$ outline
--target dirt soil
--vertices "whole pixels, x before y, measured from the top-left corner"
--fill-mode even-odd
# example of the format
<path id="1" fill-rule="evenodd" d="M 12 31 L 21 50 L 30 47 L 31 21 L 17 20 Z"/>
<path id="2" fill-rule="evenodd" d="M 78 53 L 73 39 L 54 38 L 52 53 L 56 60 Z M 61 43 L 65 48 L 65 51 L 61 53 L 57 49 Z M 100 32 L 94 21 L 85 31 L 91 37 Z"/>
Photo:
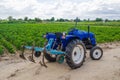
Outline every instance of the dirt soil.
<path id="1" fill-rule="evenodd" d="M 120 80 L 120 42 L 115 42 L 113 43 L 108 43 L 100 44 L 100 45 L 103 49 L 104 50 L 104 54 L 101 60 L 96 61 L 91 59 L 89 55 L 89 51 L 87 54 L 86 60 L 83 65 L 79 68 L 74 70 L 71 70 L 66 63 L 60 64 L 56 63 L 58 62 L 52 63 L 47 63 L 48 68 L 43 67 L 38 63 L 33 63 L 29 61 L 25 61 L 19 58 L 18 55 L 8 56 L 0 57 L 0 80 Z"/>

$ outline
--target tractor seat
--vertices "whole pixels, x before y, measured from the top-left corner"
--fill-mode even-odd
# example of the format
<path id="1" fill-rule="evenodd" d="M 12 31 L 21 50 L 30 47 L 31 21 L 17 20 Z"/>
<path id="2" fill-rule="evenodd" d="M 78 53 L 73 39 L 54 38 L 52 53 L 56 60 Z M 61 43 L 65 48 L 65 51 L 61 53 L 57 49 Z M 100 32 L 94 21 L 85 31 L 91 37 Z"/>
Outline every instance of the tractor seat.
<path id="1" fill-rule="evenodd" d="M 57 39 L 60 39 L 63 34 L 60 32 L 56 32 L 55 34 Z"/>

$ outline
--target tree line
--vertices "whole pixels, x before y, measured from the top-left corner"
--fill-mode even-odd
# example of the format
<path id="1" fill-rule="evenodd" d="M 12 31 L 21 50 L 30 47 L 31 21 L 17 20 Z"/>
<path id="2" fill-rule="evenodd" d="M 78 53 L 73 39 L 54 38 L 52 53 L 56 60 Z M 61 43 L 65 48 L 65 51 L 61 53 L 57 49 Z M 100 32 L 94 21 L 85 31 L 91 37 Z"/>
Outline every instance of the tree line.
<path id="1" fill-rule="evenodd" d="M 27 17 L 16 19 L 11 16 L 10 16 L 6 19 L 0 19 L 0 23 L 36 23 L 49 22 L 73 22 L 77 19 L 65 19 L 63 18 L 55 19 L 55 17 L 51 17 L 50 19 L 42 19 L 37 17 L 33 18 L 29 18 Z M 115 22 L 120 22 L 120 20 L 111 20 L 107 19 L 97 18 L 95 20 L 91 20 L 88 18 L 89 19 L 85 19 L 81 20 L 79 17 L 77 21 L 80 22 L 110 22 L 114 21 Z"/>

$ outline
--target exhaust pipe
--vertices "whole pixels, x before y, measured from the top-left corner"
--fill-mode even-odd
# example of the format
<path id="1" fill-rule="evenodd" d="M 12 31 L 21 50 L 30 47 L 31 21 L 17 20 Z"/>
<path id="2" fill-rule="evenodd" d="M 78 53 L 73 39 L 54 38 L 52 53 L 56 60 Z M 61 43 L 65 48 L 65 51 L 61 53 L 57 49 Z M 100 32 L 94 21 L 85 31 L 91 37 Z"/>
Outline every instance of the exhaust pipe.
<path id="1" fill-rule="evenodd" d="M 88 24 L 88 37 L 90 37 L 90 34 L 89 36 L 90 32 L 90 26 Z"/>

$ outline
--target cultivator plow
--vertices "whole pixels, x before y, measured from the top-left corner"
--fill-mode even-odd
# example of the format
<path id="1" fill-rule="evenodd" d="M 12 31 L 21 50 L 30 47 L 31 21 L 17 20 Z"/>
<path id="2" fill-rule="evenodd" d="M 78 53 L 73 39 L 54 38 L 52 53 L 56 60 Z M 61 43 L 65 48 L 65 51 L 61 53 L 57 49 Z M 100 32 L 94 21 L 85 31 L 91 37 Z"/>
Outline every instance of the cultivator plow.
<path id="1" fill-rule="evenodd" d="M 47 65 L 45 63 L 45 54 L 58 55 L 66 53 L 64 52 L 51 49 L 51 47 L 53 43 L 54 40 L 52 39 L 51 38 L 48 42 L 48 44 L 44 46 L 44 48 L 32 46 L 23 46 L 22 49 L 22 53 L 20 54 L 20 58 L 25 59 L 23 60 L 27 60 L 24 54 L 25 50 L 28 49 L 26 50 L 31 50 L 31 54 L 32 55 L 28 56 L 29 61 L 36 63 L 34 57 L 35 54 L 35 57 L 41 57 L 41 59 L 39 63 L 42 65 L 40 66 L 43 66 L 47 68 Z"/>

